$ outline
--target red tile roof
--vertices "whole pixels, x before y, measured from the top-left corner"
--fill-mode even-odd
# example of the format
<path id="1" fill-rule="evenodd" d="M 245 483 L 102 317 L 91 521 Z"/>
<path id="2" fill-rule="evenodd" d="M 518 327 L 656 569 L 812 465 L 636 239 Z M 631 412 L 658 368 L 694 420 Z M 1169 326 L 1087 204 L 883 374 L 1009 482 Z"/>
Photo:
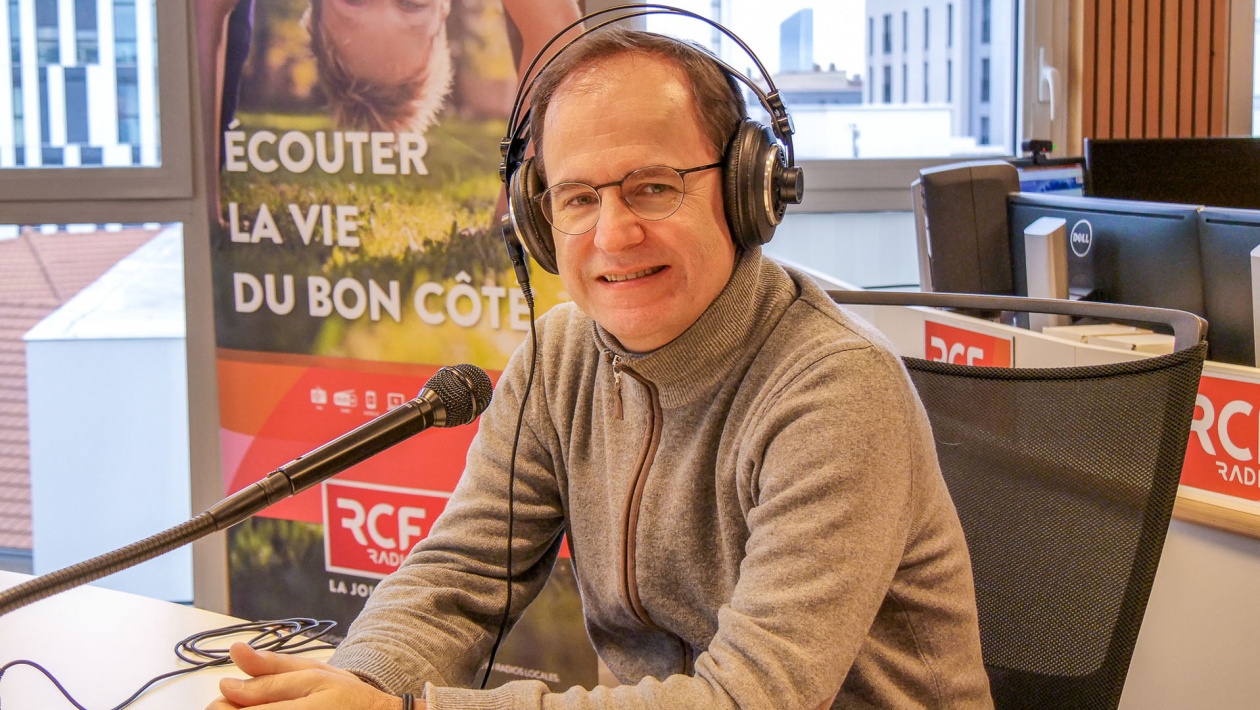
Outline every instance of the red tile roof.
<path id="1" fill-rule="evenodd" d="M 100 231 L 82 234 L 61 233 L 45 234 L 33 229 L 24 229 L 17 238 L 0 240 L 0 548 L 28 550 L 32 547 L 25 349 L 22 337 L 34 325 L 99 277 L 115 264 L 155 236 L 157 231 L 136 228 L 113 232 Z"/>

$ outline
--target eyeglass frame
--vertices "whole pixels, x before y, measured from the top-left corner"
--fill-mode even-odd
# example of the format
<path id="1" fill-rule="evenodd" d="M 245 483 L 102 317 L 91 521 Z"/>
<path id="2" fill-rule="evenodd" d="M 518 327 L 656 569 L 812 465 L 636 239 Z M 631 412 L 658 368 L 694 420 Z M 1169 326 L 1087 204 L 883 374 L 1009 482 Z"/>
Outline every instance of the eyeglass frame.
<path id="1" fill-rule="evenodd" d="M 622 202 L 636 217 L 649 221 L 661 221 L 675 214 L 682 205 L 687 194 L 685 176 L 691 173 L 722 167 L 725 161 L 719 161 L 713 163 L 684 169 L 680 169 L 664 165 L 649 165 L 634 169 L 618 180 L 596 185 L 592 185 L 578 181 L 564 181 L 549 186 L 533 198 L 538 204 L 541 212 L 548 224 L 562 233 L 572 236 L 583 234 L 593 229 L 599 222 L 603 201 L 600 191 L 608 187 L 618 186 Z M 677 174 L 682 185 L 681 197 L 672 211 L 659 217 L 647 217 L 640 214 L 634 206 L 627 201 L 621 188 L 626 180 L 637 173 L 654 168 L 667 169 Z M 596 220 L 582 232 L 568 232 L 556 226 L 543 207 L 544 201 L 552 189 L 563 185 L 577 185 L 590 188 L 596 196 L 600 210 L 596 212 Z"/>

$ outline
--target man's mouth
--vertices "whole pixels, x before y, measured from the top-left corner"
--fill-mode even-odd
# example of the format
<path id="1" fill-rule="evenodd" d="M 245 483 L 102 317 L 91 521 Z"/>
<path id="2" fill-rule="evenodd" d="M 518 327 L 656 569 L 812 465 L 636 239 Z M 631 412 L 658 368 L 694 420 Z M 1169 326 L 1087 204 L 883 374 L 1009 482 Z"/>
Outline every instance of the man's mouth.
<path id="1" fill-rule="evenodd" d="M 600 278 L 608 282 L 624 282 L 640 278 L 654 274 L 664 269 L 664 266 L 654 266 L 643 270 L 625 274 L 606 274 Z"/>

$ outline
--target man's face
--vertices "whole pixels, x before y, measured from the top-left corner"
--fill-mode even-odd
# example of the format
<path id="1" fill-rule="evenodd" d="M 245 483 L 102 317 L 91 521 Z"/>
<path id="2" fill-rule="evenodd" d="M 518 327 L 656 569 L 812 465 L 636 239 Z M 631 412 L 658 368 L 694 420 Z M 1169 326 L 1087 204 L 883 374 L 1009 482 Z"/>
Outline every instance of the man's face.
<path id="1" fill-rule="evenodd" d="M 723 211 L 720 170 L 714 169 L 684 175 L 686 196 L 676 213 L 660 221 L 649 221 L 636 216 L 622 200 L 617 186 L 602 189 L 599 223 L 585 234 L 569 235 L 553 230 L 560 279 L 575 303 L 631 351 L 647 352 L 672 341 L 694 323 L 729 281 L 736 255 Z M 567 79 L 555 94 L 546 116 L 542 154 L 548 183 L 577 182 L 596 185 L 619 180 L 635 169 L 656 165 L 684 169 L 716 162 L 721 158 L 701 130 L 688 83 L 680 70 L 654 57 L 621 55 L 601 60 L 591 71 Z"/>
<path id="2" fill-rule="evenodd" d="M 449 0 L 323 0 L 322 21 L 324 35 L 336 45 L 336 53 L 349 75 L 383 85 L 392 85 L 419 79 L 427 67 L 435 39 L 444 26 L 449 9 Z"/>

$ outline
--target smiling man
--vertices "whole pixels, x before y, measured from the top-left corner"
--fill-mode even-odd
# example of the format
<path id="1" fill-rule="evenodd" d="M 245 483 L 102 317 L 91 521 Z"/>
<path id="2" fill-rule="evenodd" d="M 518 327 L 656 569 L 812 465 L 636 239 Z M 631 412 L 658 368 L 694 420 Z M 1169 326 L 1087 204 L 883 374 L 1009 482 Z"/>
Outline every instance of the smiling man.
<path id="1" fill-rule="evenodd" d="M 838 308 L 807 278 L 784 271 L 754 247 L 737 248 L 724 204 L 730 144 L 745 115 L 739 91 L 708 55 L 678 41 L 644 33 L 609 30 L 589 34 L 549 68 L 532 95 L 538 210 L 548 223 L 541 246 L 574 300 L 539 319 L 538 376 L 524 409 L 518 449 L 513 438 L 531 366 L 528 346 L 510 361 L 470 451 L 465 473 L 445 513 L 398 571 L 379 585 L 331 662 L 340 668 L 234 649 L 236 661 L 257 679 L 223 687 L 226 709 L 304 696 L 289 708 L 393 708 L 426 704 L 432 708 L 963 708 L 992 706 L 981 657 L 969 560 L 960 526 L 940 474 L 928 421 L 900 361 L 870 328 Z M 514 619 L 541 588 L 567 533 L 591 641 L 621 685 L 553 693 L 540 681 L 516 681 L 488 690 L 473 689 L 493 644 L 504 598 L 509 471 L 515 450 Z"/>

